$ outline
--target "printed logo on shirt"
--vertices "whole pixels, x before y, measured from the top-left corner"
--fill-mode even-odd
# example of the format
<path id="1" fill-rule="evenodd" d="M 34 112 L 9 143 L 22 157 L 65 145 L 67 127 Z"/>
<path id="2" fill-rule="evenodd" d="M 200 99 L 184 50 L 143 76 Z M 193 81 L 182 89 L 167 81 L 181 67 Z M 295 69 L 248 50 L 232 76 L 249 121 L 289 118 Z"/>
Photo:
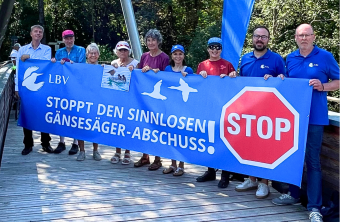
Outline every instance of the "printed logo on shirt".
<path id="1" fill-rule="evenodd" d="M 261 69 L 268 68 L 270 67 L 263 64 L 260 66 Z"/>
<path id="2" fill-rule="evenodd" d="M 228 68 L 224 65 L 221 65 L 220 68 L 222 70 Z"/>
<path id="3" fill-rule="evenodd" d="M 317 64 L 310 63 L 309 66 L 310 67 L 317 67 L 319 65 Z"/>
<path id="4" fill-rule="evenodd" d="M 40 68 L 36 66 L 32 66 L 27 69 L 24 74 L 24 79 L 22 83 L 22 86 L 25 86 L 28 90 L 33 91 L 38 91 L 44 84 L 44 82 L 35 83 L 38 76 L 43 75 L 43 73 L 39 74 L 34 72 Z"/>

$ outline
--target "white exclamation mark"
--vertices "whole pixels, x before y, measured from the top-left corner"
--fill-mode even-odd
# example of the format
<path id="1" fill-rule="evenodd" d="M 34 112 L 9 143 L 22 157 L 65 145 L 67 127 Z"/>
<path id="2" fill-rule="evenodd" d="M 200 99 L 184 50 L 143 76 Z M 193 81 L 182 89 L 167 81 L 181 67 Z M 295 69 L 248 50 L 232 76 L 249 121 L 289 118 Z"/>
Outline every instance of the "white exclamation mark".
<path id="1" fill-rule="evenodd" d="M 208 121 L 208 135 L 209 141 L 210 143 L 214 143 L 215 133 L 215 121 Z M 207 150 L 209 154 L 214 154 L 215 150 L 213 146 L 209 146 Z"/>

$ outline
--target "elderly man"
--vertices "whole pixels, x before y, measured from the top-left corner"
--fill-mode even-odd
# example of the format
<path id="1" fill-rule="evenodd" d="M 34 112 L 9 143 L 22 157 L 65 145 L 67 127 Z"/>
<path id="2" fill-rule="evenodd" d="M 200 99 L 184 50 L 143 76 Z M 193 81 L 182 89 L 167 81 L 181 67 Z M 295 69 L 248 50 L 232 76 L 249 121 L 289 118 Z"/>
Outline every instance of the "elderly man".
<path id="1" fill-rule="evenodd" d="M 264 79 L 268 79 L 270 77 L 279 77 L 284 78 L 285 69 L 285 65 L 282 57 L 278 54 L 273 52 L 267 48 L 268 43 L 270 38 L 270 34 L 268 29 L 264 26 L 259 26 L 254 29 L 252 38 L 252 42 L 254 51 L 246 54 L 242 57 L 240 68 L 240 76 L 255 77 L 264 77 Z M 268 197 L 269 193 L 268 180 L 266 179 L 262 179 L 261 182 L 257 182 L 256 177 L 249 176 L 242 184 L 236 186 L 235 190 L 240 192 L 244 191 L 253 190 L 257 189 L 256 193 L 256 197 L 260 199 Z"/>
<path id="2" fill-rule="evenodd" d="M 44 30 L 42 26 L 38 25 L 34 25 L 31 28 L 30 36 L 31 34 L 32 39 L 31 43 L 20 48 L 18 52 L 16 60 L 16 64 L 19 64 L 19 58 L 23 63 L 27 59 L 32 59 L 51 60 L 51 49 L 49 46 L 41 44 L 40 42 L 43 37 Z M 34 144 L 32 134 L 32 130 L 27 129 L 23 128 L 24 134 L 24 140 L 23 142 L 25 146 L 22 151 L 22 155 L 26 155 L 31 152 Z M 41 142 L 42 148 L 45 152 L 52 153 L 53 149 L 51 148 L 50 143 L 51 138 L 48 133 L 41 132 Z M 15 70 L 17 70 L 15 82 L 15 92 L 18 98 L 19 97 L 18 92 L 18 71 L 19 67 Z"/>
<path id="3" fill-rule="evenodd" d="M 20 49 L 21 45 L 19 43 L 15 43 L 9 57 L 10 57 L 14 67 L 15 65 L 16 67 L 16 61 L 18 50 Z"/>
<path id="4" fill-rule="evenodd" d="M 56 52 L 55 58 L 51 59 L 52 62 L 60 61 L 61 64 L 64 64 L 65 62 L 78 63 L 86 63 L 86 57 L 85 48 L 81 47 L 82 46 L 77 46 L 74 44 L 75 40 L 74 33 L 72 30 L 66 30 L 62 32 L 62 36 L 65 47 L 60 49 Z M 57 147 L 54 151 L 54 153 L 58 154 L 65 150 L 66 148 L 64 140 L 65 138 L 61 136 L 60 137 L 60 141 Z M 73 155 L 77 153 L 79 149 L 78 142 L 78 140 L 74 139 L 71 149 L 69 151 L 69 155 Z"/>
<path id="5" fill-rule="evenodd" d="M 339 89 L 339 66 L 331 53 L 314 45 L 315 36 L 312 25 L 307 24 L 302 24 L 296 29 L 295 40 L 299 48 L 287 56 L 286 63 L 288 76 L 292 78 L 302 78 L 309 79 L 309 85 L 313 87 L 313 90 L 306 147 L 305 158 L 307 170 L 307 191 L 308 201 L 307 208 L 310 213 L 309 217 L 312 222 L 317 221 L 322 221 L 322 215 L 319 213 L 322 205 L 322 177 L 320 161 L 320 152 L 322 144 L 324 125 L 329 125 L 327 101 L 327 91 L 331 91 Z M 288 205 L 297 204 L 300 199 L 300 190 L 298 186 L 290 185 L 290 195 L 284 194 L 279 197 L 272 200 L 275 205 Z"/>

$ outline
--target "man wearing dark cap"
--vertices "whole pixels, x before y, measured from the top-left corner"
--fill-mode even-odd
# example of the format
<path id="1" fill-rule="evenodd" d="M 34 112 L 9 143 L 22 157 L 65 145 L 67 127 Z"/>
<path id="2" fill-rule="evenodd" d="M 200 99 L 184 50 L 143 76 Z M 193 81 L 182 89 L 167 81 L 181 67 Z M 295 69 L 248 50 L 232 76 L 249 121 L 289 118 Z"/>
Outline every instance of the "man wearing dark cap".
<path id="1" fill-rule="evenodd" d="M 202 62 L 198 65 L 197 72 L 198 74 L 202 75 L 203 78 L 207 78 L 208 75 L 213 75 L 222 77 L 227 76 L 234 77 L 236 76 L 236 72 L 232 64 L 226 60 L 221 58 L 222 46 L 222 40 L 217 37 L 213 37 L 208 40 L 208 47 L 209 59 Z M 214 180 L 216 179 L 216 170 L 209 167 L 207 171 L 201 176 L 197 178 L 197 182 L 202 182 Z M 228 186 L 230 173 L 227 171 L 222 170 L 221 180 L 217 186 L 221 188 L 225 188 Z"/>
<path id="2" fill-rule="evenodd" d="M 66 30 L 62 32 L 62 36 L 65 47 L 58 50 L 57 51 L 55 56 L 56 57 L 51 59 L 52 62 L 60 61 L 61 64 L 64 64 L 65 62 L 76 63 L 86 63 L 86 52 L 84 47 L 78 46 L 74 44 L 75 39 L 73 30 Z M 60 141 L 57 148 L 54 151 L 54 153 L 58 154 L 65 150 L 66 148 L 64 140 L 64 137 L 60 136 Z M 69 155 L 73 155 L 77 153 L 79 149 L 78 142 L 75 138 L 71 148 L 69 152 Z"/>

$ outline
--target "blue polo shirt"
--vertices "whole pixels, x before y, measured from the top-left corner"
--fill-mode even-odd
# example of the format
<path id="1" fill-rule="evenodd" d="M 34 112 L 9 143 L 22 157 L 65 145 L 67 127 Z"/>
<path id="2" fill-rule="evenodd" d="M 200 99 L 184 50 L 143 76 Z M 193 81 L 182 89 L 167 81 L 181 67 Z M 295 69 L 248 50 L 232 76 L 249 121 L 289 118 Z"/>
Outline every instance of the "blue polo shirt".
<path id="1" fill-rule="evenodd" d="M 316 46 L 314 48 L 310 54 L 306 57 L 302 56 L 299 50 L 297 50 L 288 55 L 286 61 L 288 76 L 292 78 L 319 79 L 323 83 L 327 83 L 329 79 L 334 80 L 339 80 L 339 67 L 336 61 L 331 53 L 327 51 Z M 310 114 L 309 124 L 320 125 L 328 125 L 329 123 L 328 115 L 327 96 L 327 92 L 313 90 Z"/>
<path id="2" fill-rule="evenodd" d="M 255 57 L 254 52 L 252 52 L 245 54 L 242 58 L 240 67 L 240 71 L 239 75 L 241 76 L 256 77 L 264 77 L 265 74 L 269 74 L 273 76 L 273 77 L 277 77 L 280 74 L 286 74 L 284 62 L 282 58 L 279 54 L 275 53 L 268 49 L 267 51 L 262 57 L 258 58 Z"/>
<path id="3" fill-rule="evenodd" d="M 71 60 L 76 63 L 86 63 L 86 55 L 85 48 L 83 47 L 74 45 L 69 54 L 68 52 L 66 48 L 67 47 L 62 48 L 56 51 L 55 58 L 57 61 L 61 61 L 63 58 L 67 58 Z"/>
<path id="4" fill-rule="evenodd" d="M 166 67 L 164 71 L 170 72 L 181 73 L 180 71 L 178 72 L 173 71 L 171 65 L 170 65 L 166 66 Z M 186 72 L 189 74 L 193 74 L 194 73 L 191 67 L 185 67 L 187 68 L 183 71 Z"/>

